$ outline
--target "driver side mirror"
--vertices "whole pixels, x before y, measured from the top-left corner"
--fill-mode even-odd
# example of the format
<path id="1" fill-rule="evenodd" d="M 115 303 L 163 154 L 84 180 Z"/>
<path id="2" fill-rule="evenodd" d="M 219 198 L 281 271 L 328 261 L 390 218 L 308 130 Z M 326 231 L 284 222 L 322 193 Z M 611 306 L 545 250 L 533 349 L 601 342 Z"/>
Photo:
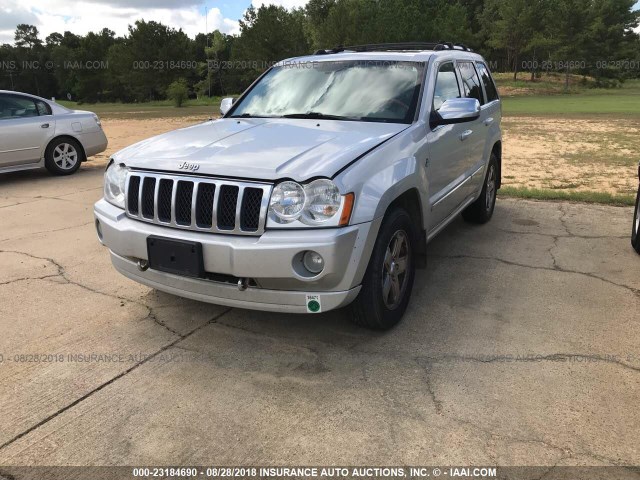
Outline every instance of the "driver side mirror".
<path id="1" fill-rule="evenodd" d="M 432 111 L 430 119 L 430 125 L 432 129 L 438 126 L 468 122 L 473 121 L 479 118 L 481 111 L 481 107 L 479 101 L 474 98 L 453 98 L 445 101 L 442 105 L 439 110 Z"/>
<path id="2" fill-rule="evenodd" d="M 235 102 L 236 98 L 225 98 L 221 101 L 220 112 L 222 116 L 226 115 L 231 108 Z"/>

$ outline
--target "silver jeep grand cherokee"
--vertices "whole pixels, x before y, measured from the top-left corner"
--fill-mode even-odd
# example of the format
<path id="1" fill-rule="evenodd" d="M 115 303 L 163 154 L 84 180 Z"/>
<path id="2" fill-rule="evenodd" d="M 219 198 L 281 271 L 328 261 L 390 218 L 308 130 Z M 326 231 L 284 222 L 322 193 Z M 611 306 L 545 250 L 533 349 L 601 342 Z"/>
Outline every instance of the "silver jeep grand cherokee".
<path id="1" fill-rule="evenodd" d="M 109 248 L 114 267 L 127 277 L 156 289 L 197 300 L 230 306 L 277 312 L 316 313 L 352 305 L 354 322 L 372 328 L 387 329 L 402 318 L 410 298 L 416 267 L 425 267 L 427 243 L 460 213 L 470 222 L 485 223 L 491 218 L 501 177 L 501 103 L 484 59 L 463 45 L 443 44 L 370 45 L 317 51 L 314 55 L 282 61 L 264 73 L 237 101 L 223 100 L 222 118 L 154 137 L 114 154 L 105 174 L 104 198 L 95 204 L 96 229 L 101 242 Z"/>

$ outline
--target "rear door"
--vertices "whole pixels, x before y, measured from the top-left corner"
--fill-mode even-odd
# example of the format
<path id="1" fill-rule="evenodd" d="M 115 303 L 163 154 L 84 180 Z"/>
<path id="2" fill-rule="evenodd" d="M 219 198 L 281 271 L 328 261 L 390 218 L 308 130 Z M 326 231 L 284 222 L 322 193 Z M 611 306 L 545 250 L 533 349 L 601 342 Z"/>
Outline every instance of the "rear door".
<path id="1" fill-rule="evenodd" d="M 25 96 L 13 94 L 0 94 L 0 168 L 39 162 L 45 147 L 55 130 L 54 118 L 51 114 L 51 109 L 45 102 Z"/>
<path id="2" fill-rule="evenodd" d="M 488 137 L 487 126 L 490 119 L 490 113 L 488 108 L 484 91 L 475 63 L 469 60 L 461 60 L 456 63 L 460 73 L 463 91 L 463 95 L 468 98 L 474 98 L 478 100 L 481 106 L 481 112 L 480 117 L 476 120 L 465 124 L 467 128 L 466 133 L 466 150 L 465 171 L 467 175 L 473 177 L 468 183 L 468 188 L 467 193 L 470 194 L 476 191 L 478 186 L 482 184 L 484 177 L 483 173 L 484 169 L 484 154 L 486 142 Z"/>
<path id="3" fill-rule="evenodd" d="M 482 62 L 476 62 L 476 67 L 483 86 L 485 98 L 485 103 L 482 107 L 481 119 L 483 120 L 485 142 L 492 138 L 496 138 L 500 137 L 501 108 L 498 92 L 492 77 L 486 64 Z M 484 175 L 478 175 L 473 180 L 475 188 L 479 190 L 484 179 Z"/>

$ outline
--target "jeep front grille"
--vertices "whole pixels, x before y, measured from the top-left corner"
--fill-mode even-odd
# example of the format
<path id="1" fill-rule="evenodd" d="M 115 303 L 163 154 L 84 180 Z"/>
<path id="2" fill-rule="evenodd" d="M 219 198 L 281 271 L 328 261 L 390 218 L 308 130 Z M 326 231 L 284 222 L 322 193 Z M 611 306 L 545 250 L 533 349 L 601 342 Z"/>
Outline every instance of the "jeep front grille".
<path id="1" fill-rule="evenodd" d="M 268 205 L 272 185 L 196 177 L 148 173 L 134 171 L 128 174 L 126 185 L 126 216 L 142 221 L 170 227 L 205 232 L 244 235 L 261 235 L 264 231 Z"/>

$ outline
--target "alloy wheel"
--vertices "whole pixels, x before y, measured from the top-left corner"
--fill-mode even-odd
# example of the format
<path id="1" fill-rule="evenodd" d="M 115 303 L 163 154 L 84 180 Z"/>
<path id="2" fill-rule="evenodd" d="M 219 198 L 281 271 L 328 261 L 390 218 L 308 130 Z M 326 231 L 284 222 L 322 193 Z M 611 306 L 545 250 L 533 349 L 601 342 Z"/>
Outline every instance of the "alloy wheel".
<path id="1" fill-rule="evenodd" d="M 490 165 L 490 168 L 487 177 L 486 185 L 485 206 L 487 212 L 490 212 L 492 208 L 496 193 L 496 170 L 494 165 Z"/>
<path id="2" fill-rule="evenodd" d="M 384 304 L 389 310 L 393 310 L 399 306 L 402 301 L 406 289 L 407 279 L 407 270 L 409 267 L 410 253 L 410 247 L 407 232 L 398 229 L 392 237 L 387 247 L 383 264 L 382 287 L 382 293 Z"/>
<path id="3" fill-rule="evenodd" d="M 77 164 L 78 160 L 78 153 L 75 147 L 68 143 L 62 143 L 57 145 L 53 152 L 53 159 L 55 163 L 60 169 L 65 170 L 70 170 Z"/>

